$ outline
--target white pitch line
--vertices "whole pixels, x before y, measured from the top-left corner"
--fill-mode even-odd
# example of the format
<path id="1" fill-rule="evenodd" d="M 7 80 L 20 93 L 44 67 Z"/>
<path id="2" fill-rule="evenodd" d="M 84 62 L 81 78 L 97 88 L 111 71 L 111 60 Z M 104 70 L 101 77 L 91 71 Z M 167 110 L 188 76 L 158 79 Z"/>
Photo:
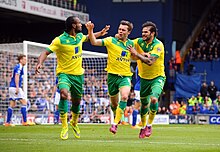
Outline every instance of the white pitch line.
<path id="1" fill-rule="evenodd" d="M 132 141 L 134 140 L 130 141 L 116 140 L 88 140 L 78 139 L 73 141 L 78 142 L 88 142 L 93 143 L 91 142 L 96 143 L 113 143 L 115 142 L 120 143 L 124 143 L 141 144 L 145 143 L 152 144 L 156 144 L 173 145 L 187 145 L 204 146 L 220 146 L 220 144 L 213 144 L 197 143 L 192 143 L 176 142 L 157 142 L 147 141 L 148 139 L 145 140 L 141 139 L 143 140 L 136 139 L 139 141 Z M 0 141 L 28 141 L 32 140 L 30 141 L 35 141 L 40 139 L 29 139 L 15 138 L 7 138 L 3 139 L 0 139 Z M 39 140 L 41 141 L 49 141 L 46 139 L 41 139 Z M 58 141 L 60 140 L 58 139 L 54 139 Z"/>

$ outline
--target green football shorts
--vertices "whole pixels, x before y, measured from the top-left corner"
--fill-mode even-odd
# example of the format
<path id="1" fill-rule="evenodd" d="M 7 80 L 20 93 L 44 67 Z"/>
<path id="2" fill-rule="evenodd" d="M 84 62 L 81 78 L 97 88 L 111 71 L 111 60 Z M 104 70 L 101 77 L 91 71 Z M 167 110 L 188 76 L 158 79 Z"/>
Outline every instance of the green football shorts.
<path id="1" fill-rule="evenodd" d="M 140 88 L 140 98 L 147 98 L 145 97 L 150 98 L 152 96 L 158 98 L 159 98 L 160 94 L 161 94 L 165 83 L 166 77 L 165 77 L 160 76 L 150 80 L 141 78 L 140 85 L 141 83 Z"/>
<path id="2" fill-rule="evenodd" d="M 122 76 L 115 74 L 108 73 L 107 84 L 108 82 L 108 91 L 110 96 L 116 96 L 114 95 L 118 94 L 120 88 L 124 86 L 128 86 L 131 87 L 131 76 Z"/>
<path id="3" fill-rule="evenodd" d="M 72 99 L 73 98 L 81 98 L 83 93 L 83 87 L 84 79 L 84 75 L 73 75 L 61 73 L 61 74 L 58 75 L 59 80 L 58 82 L 58 86 L 60 90 L 64 88 L 68 90 L 69 91 L 70 91 Z"/>

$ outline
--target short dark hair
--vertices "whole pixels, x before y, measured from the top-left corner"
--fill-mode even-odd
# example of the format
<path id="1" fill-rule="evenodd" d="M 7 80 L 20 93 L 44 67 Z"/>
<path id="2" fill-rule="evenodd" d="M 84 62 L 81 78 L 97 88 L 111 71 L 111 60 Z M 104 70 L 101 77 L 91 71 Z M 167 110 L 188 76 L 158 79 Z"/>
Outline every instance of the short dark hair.
<path id="1" fill-rule="evenodd" d="M 76 23 L 76 18 L 78 17 L 74 16 L 69 16 L 66 20 L 65 22 L 66 32 L 69 32 L 72 28 L 72 24 L 75 23 Z"/>
<path id="2" fill-rule="evenodd" d="M 142 26 L 142 28 L 150 26 L 151 28 L 150 27 L 150 32 L 155 32 L 155 36 L 159 35 L 158 34 L 158 30 L 155 23 L 151 22 L 152 21 L 149 21 L 145 22 Z"/>
<path id="3" fill-rule="evenodd" d="M 20 54 L 17 59 L 20 63 L 20 60 L 24 58 L 25 57 L 27 56 L 23 54 Z"/>
<path id="4" fill-rule="evenodd" d="M 120 23 L 120 24 L 125 25 L 129 26 L 128 27 L 128 31 L 130 31 L 131 32 L 133 28 L 133 24 L 131 22 L 124 20 L 123 19 Z"/>

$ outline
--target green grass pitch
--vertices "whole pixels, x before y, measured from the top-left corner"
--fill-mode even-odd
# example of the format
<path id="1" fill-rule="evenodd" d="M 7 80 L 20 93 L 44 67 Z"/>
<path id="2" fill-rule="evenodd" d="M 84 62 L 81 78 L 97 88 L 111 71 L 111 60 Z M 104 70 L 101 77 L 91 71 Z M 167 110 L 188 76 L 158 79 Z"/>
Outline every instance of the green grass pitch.
<path id="1" fill-rule="evenodd" d="M 130 128 L 130 126 L 118 126 L 118 131 L 116 135 L 110 134 L 109 129 L 110 125 L 91 125 L 79 124 L 81 132 L 81 139 L 75 139 L 69 125 L 69 139 L 64 141 L 59 138 L 61 127 L 61 125 L 39 125 L 26 127 L 22 126 L 8 127 L 0 126 L 0 152 L 215 152 L 220 151 L 220 126 L 216 125 L 153 125 L 153 133 L 152 137 L 143 139 L 138 139 L 139 130 Z"/>

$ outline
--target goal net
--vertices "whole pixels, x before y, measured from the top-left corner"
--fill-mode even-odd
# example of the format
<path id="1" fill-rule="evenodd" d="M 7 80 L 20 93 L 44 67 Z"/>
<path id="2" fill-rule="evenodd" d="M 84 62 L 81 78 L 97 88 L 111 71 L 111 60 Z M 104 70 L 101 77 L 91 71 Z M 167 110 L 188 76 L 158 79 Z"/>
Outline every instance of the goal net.
<path id="1" fill-rule="evenodd" d="M 43 68 L 41 73 L 35 76 L 35 67 L 37 63 L 37 59 L 41 52 L 49 45 L 33 42 L 25 41 L 22 43 L 18 43 L 0 44 L 0 77 L 1 75 L 0 84 L 0 124 L 2 124 L 7 114 L 7 110 L 9 102 L 9 95 L 8 90 L 11 77 L 14 66 L 18 63 L 17 58 L 18 54 L 23 54 L 27 55 L 27 64 L 24 69 L 24 78 L 23 87 L 28 104 L 28 120 L 31 121 L 38 117 L 42 118 L 42 123 L 53 123 L 53 115 L 55 108 L 53 101 L 52 93 L 53 89 L 55 83 L 56 75 L 55 71 L 57 63 L 55 54 L 50 54 L 44 63 Z M 98 53 L 86 51 L 83 51 L 83 68 L 85 69 L 84 78 L 84 91 L 82 101 L 80 107 L 80 115 L 79 122 L 84 123 L 110 123 L 110 109 L 109 98 L 107 93 L 108 89 L 106 79 L 107 81 L 107 74 L 104 70 L 107 60 L 107 54 Z M 12 123 L 17 124 L 21 124 L 22 118 L 20 112 L 20 105 L 18 101 L 14 110 L 12 119 Z M 69 102 L 69 110 L 71 105 L 71 102 Z"/>

